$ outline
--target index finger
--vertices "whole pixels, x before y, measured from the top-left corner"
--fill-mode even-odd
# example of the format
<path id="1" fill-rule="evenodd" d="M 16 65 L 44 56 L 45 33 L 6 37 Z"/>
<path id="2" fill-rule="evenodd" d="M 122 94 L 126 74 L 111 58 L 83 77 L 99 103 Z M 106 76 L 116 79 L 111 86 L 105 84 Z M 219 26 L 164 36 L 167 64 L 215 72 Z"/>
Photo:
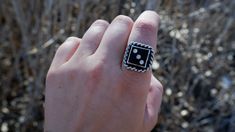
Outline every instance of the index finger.
<path id="1" fill-rule="evenodd" d="M 126 52 L 131 52 L 124 55 L 126 56 L 127 54 L 130 55 L 126 58 L 124 58 L 125 62 L 130 63 L 130 67 L 126 66 L 125 67 L 123 71 L 127 74 L 129 74 L 135 76 L 145 76 L 149 78 L 150 80 L 151 74 L 151 70 L 147 70 L 146 73 L 145 70 L 149 68 L 149 65 L 151 67 L 152 60 L 150 59 L 153 59 L 153 54 L 155 54 L 150 52 L 156 52 L 157 38 L 157 34 L 159 22 L 159 17 L 157 13 L 153 11 L 145 11 L 138 17 L 134 24 L 131 32 L 129 38 Z M 143 73 L 137 73 L 140 71 L 144 71 Z M 137 70 L 135 68 L 136 66 Z M 127 49 L 130 48 L 132 49 Z"/>

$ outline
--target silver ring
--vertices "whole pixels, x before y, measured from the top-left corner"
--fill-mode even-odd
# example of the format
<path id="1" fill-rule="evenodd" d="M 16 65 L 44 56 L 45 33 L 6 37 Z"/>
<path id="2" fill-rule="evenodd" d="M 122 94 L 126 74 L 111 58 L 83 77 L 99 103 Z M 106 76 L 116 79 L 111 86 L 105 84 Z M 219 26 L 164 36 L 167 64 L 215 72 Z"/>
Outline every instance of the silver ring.
<path id="1" fill-rule="evenodd" d="M 152 47 L 148 45 L 137 42 L 133 42 L 132 40 L 131 44 L 130 42 L 126 48 L 123 60 L 123 64 L 126 69 L 138 72 L 145 72 L 149 70 L 151 68 L 154 56 L 154 51 Z"/>

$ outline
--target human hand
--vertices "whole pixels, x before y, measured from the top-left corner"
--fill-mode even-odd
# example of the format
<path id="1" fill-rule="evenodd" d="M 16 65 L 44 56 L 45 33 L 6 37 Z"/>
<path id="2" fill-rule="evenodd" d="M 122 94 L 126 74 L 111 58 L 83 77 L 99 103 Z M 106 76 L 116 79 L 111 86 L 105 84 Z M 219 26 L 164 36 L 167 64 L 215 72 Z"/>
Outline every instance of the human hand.
<path id="1" fill-rule="evenodd" d="M 155 49 L 157 40 L 156 40 L 159 18 L 155 12 L 151 11 L 144 11 L 134 23 L 129 17 L 120 15 L 115 18 L 111 24 L 103 20 L 98 20 L 93 23 L 81 39 L 73 37 L 71 37 L 62 44 L 57 51 L 47 75 L 46 83 L 45 104 L 45 132 L 98 132 L 102 131 L 107 132 L 148 132 L 152 130 L 156 123 L 160 107 L 163 88 L 161 84 L 152 74 L 151 70 L 143 73 L 135 72 L 122 67 L 122 60 L 127 44 L 132 41 L 148 44 Z"/>

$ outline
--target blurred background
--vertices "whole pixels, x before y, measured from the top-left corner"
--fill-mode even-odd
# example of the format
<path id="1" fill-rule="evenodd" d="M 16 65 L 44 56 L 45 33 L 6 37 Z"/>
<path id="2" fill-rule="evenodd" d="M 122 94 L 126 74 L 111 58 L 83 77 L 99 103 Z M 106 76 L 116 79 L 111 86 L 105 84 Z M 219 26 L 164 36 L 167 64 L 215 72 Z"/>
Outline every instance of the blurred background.
<path id="1" fill-rule="evenodd" d="M 142 11 L 149 9 L 155 10 L 160 15 L 161 21 L 159 30 L 157 51 L 153 67 L 154 75 L 162 82 L 165 88 L 161 112 L 157 126 L 151 132 L 235 132 L 235 126 L 235 20 L 235 0 L 0 0 L 0 132 L 32 132 L 43 131 L 43 112 L 44 90 L 45 77 L 53 56 L 57 48 L 67 37 L 72 36 L 82 37 L 82 36 L 91 23 L 97 19 L 104 19 L 110 22 L 113 18 L 119 14 L 127 15 L 135 20 Z"/>

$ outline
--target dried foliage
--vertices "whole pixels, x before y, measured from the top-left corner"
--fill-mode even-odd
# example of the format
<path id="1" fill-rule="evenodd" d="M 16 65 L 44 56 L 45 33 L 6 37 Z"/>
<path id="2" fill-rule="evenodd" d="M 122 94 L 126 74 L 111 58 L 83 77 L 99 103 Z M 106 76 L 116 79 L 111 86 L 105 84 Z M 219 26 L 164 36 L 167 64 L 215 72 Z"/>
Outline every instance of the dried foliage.
<path id="1" fill-rule="evenodd" d="M 118 14 L 123 14 L 131 16 L 134 20 L 143 10 L 152 9 L 157 11 L 161 18 L 161 24 L 159 29 L 158 42 L 158 51 L 153 67 L 154 74 L 164 84 L 165 90 L 161 112 L 159 118 L 159 123 L 152 132 L 161 131 L 206 131 L 210 132 L 214 131 L 233 132 L 235 127 L 235 28 L 235 15 L 234 11 L 235 5 L 235 0 L 140 0 L 45 0 L 0 0 L 0 89 L 0 128 L 2 132 L 13 131 L 43 131 L 43 116 L 44 84 L 46 73 L 57 47 L 69 36 L 76 36 L 80 37 L 94 20 L 101 18 L 110 21 Z"/>

